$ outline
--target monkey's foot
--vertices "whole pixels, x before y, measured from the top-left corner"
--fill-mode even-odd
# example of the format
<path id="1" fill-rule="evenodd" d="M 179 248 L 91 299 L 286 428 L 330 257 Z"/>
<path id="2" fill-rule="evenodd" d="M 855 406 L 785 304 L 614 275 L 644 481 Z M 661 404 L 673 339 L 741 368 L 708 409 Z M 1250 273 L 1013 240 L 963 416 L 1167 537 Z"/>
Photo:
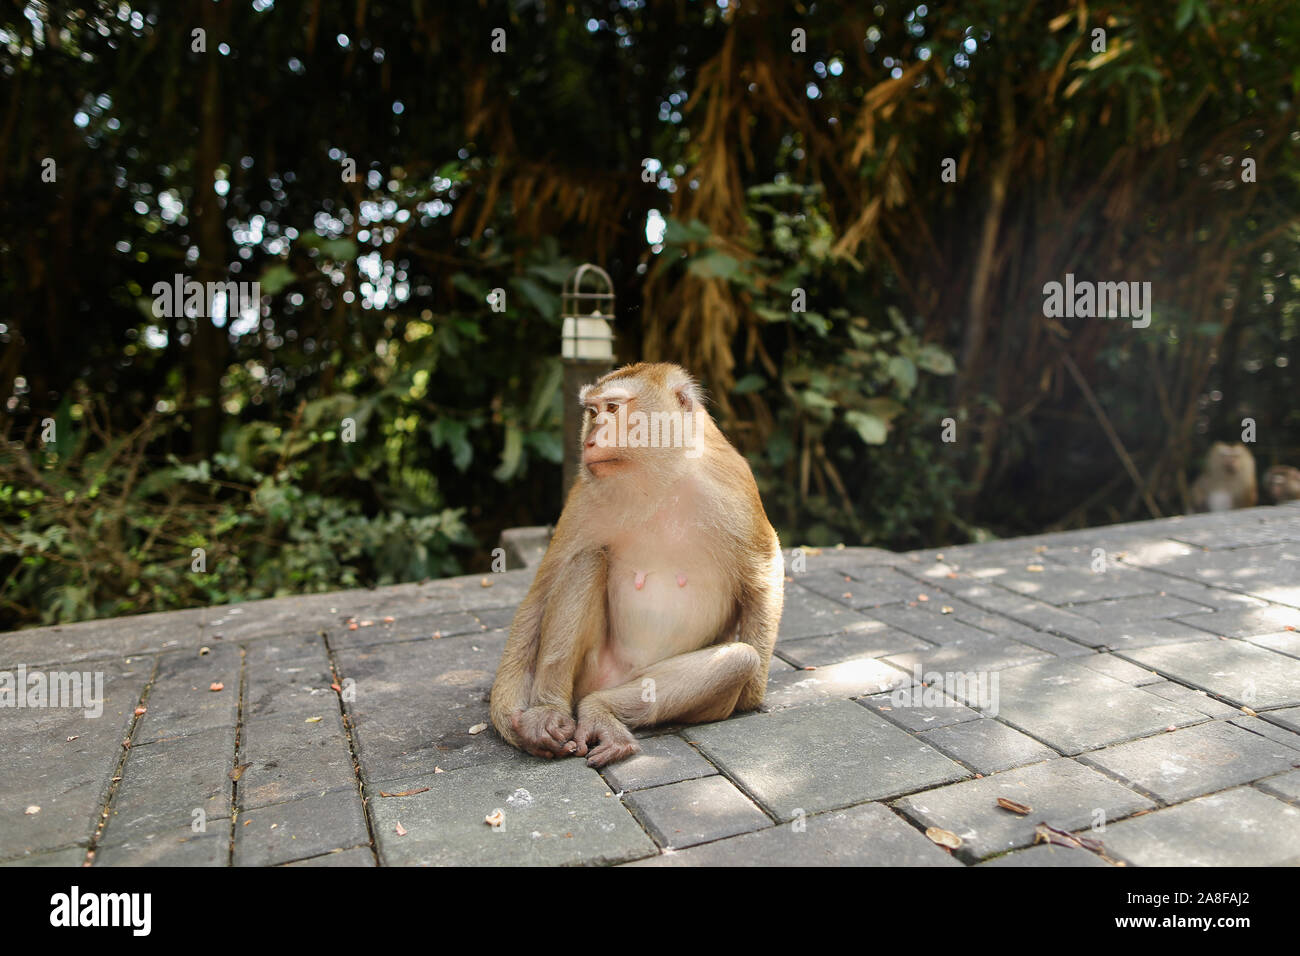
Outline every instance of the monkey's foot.
<path id="1" fill-rule="evenodd" d="M 511 725 L 519 736 L 521 748 L 532 755 L 548 759 L 558 756 L 566 756 L 577 752 L 578 748 L 574 741 L 576 723 L 571 715 L 559 709 L 543 706 L 536 706 L 523 711 L 517 711 L 511 715 Z"/>
<path id="2" fill-rule="evenodd" d="M 587 756 L 587 765 L 597 768 L 637 753 L 641 749 L 635 738 L 624 724 L 608 712 L 599 712 L 588 715 L 581 715 L 573 739 L 577 746 L 576 752 L 577 756 Z"/>

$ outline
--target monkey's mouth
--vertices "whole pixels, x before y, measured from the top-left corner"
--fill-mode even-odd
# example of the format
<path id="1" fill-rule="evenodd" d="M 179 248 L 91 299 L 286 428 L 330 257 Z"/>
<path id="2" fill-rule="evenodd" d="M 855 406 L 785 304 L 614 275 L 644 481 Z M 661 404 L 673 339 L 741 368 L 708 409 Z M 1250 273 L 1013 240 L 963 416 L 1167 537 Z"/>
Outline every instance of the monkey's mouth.
<path id="1" fill-rule="evenodd" d="M 625 459 L 613 456 L 608 457 L 594 458 L 584 458 L 583 462 L 589 469 L 596 466 L 613 465 L 624 462 Z"/>

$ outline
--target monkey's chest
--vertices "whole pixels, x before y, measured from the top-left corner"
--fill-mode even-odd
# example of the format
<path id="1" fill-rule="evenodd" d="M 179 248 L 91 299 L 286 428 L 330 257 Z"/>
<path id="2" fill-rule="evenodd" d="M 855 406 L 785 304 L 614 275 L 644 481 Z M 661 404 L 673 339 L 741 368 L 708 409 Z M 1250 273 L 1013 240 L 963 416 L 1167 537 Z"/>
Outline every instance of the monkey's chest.
<path id="1" fill-rule="evenodd" d="M 701 548 L 692 548 L 689 538 L 664 537 L 611 551 L 608 575 L 609 621 L 609 645 L 619 665 L 630 671 L 709 644 L 727 623 L 733 608 L 733 597 L 716 561 L 708 559 Z"/>

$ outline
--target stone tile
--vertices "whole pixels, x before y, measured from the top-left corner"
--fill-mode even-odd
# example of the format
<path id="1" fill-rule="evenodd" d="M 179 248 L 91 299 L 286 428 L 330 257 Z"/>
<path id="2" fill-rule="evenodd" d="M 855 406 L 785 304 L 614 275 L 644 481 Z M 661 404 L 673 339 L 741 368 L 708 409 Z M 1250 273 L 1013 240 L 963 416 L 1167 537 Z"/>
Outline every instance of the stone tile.
<path id="1" fill-rule="evenodd" d="M 1009 591 L 989 582 L 965 583 L 953 590 L 958 596 L 983 609 L 1006 617 L 1031 628 L 1050 631 L 1072 637 L 1078 632 L 1085 634 L 1094 633 L 1099 626 L 1095 621 L 1049 603 Z"/>
<path id="2" fill-rule="evenodd" d="M 909 650 L 927 648 L 931 646 L 924 641 L 877 621 L 861 621 L 847 626 L 835 634 L 794 640 L 781 640 L 776 647 L 776 653 L 796 667 L 822 666 L 860 658 L 874 658 Z"/>
<path id="3" fill-rule="evenodd" d="M 432 772 L 436 766 L 448 771 L 477 763 L 510 759 L 518 753 L 489 728 L 475 735 L 468 731 L 481 723 L 489 723 L 488 700 L 493 677 L 507 638 L 503 631 L 426 642 L 391 644 L 340 652 L 337 656 L 342 679 L 353 680 L 354 700 L 345 704 L 353 722 L 353 734 L 363 772 L 372 780 Z"/>
<path id="4" fill-rule="evenodd" d="M 1029 848 L 1004 854 L 976 865 L 984 867 L 1029 867 L 1040 868 L 1083 867 L 1099 867 L 1106 868 L 1112 865 L 1104 861 L 1099 855 L 1084 849 L 1066 847 L 1050 844 L 1038 844 Z"/>
<path id="5" fill-rule="evenodd" d="M 234 737 L 234 729 L 217 728 L 192 735 L 132 748 L 128 755 L 100 843 L 108 845 L 131 841 L 138 844 L 145 836 L 191 837 L 195 820 L 206 819 L 210 828 L 228 830 L 228 823 L 218 822 L 230 818 Z"/>
<path id="6" fill-rule="evenodd" d="M 934 729 L 920 734 L 920 738 L 942 752 L 980 773 L 986 775 L 1059 756 L 1056 752 L 1027 736 L 993 719 L 984 718 Z"/>
<path id="7" fill-rule="evenodd" d="M 1300 862 L 1300 809 L 1250 787 L 1238 787 L 1107 826 L 1103 839 L 1109 852 L 1139 866 L 1245 866 L 1249 867 L 1293 866 Z"/>
<path id="8" fill-rule="evenodd" d="M 105 661 L 152 654 L 182 645 L 197 648 L 200 637 L 204 608 L 183 611 L 163 612 L 31 629 L 0 635 L 0 670 L 11 670 L 21 663 L 29 667 L 54 666 L 71 669 L 70 665 L 97 659 Z"/>
<path id="9" fill-rule="evenodd" d="M 244 722 L 238 763 L 248 765 L 238 780 L 238 803 L 245 810 L 332 790 L 357 786 L 351 753 L 338 711 L 326 712 L 311 724 L 298 715 L 257 718 Z"/>
<path id="10" fill-rule="evenodd" d="M 1283 631 L 1274 634 L 1250 635 L 1244 638 L 1249 642 L 1292 657 L 1300 658 L 1300 631 Z"/>
<path id="11" fill-rule="evenodd" d="M 661 735 L 640 739 L 641 753 L 608 765 L 600 771 L 614 792 L 638 790 L 716 774 L 717 770 L 681 737 L 674 735 Z"/>
<path id="12" fill-rule="evenodd" d="M 1272 795 L 1294 803 L 1300 803 L 1300 770 L 1294 770 L 1265 779 L 1254 783 L 1257 788 Z"/>
<path id="13" fill-rule="evenodd" d="M 634 792 L 626 798 L 626 804 L 659 845 L 666 848 L 678 849 L 729 837 L 771 826 L 772 821 L 728 780 L 716 775 Z"/>
<path id="14" fill-rule="evenodd" d="M 1260 716 L 1265 720 L 1296 733 L 1300 733 L 1300 707 L 1293 707 L 1264 712 Z"/>
<path id="15" fill-rule="evenodd" d="M 1144 685 L 1144 690 L 1170 702 L 1186 708 L 1216 718 L 1240 713 L 1239 709 L 1215 700 L 1203 692 L 1169 681 L 1160 681 Z"/>
<path id="16" fill-rule="evenodd" d="M 1240 715 L 1230 719 L 1229 723 L 1265 738 L 1276 744 L 1294 751 L 1300 751 L 1300 734 L 1252 716 Z M 1300 765 L 1300 756 L 1292 754 L 1293 766 Z"/>
<path id="17" fill-rule="evenodd" d="M 861 703 L 893 723 L 913 732 L 929 730 L 962 722 L 980 719 L 980 714 L 946 695 L 938 688 L 929 688 L 918 685 L 887 694 L 875 695 L 861 699 Z"/>
<path id="18" fill-rule="evenodd" d="M 778 635 L 778 643 L 811 637 L 839 633 L 847 629 L 861 631 L 872 623 L 868 618 L 843 604 L 821 595 L 795 588 L 787 588 Z"/>
<path id="19" fill-rule="evenodd" d="M 624 862 L 656 853 L 655 845 L 595 771 L 576 759 L 509 764 L 495 763 L 397 781 L 387 788 L 391 793 L 428 786 L 428 790 L 408 797 L 371 798 L 370 805 L 381 862 L 387 865 L 564 865 Z M 484 822 L 497 808 L 504 812 L 504 825 L 495 829 Z M 397 835 L 399 822 L 407 834 Z"/>
<path id="20" fill-rule="evenodd" d="M 374 854 L 369 847 L 357 847 L 351 849 L 336 851 L 327 854 L 293 862 L 283 865 L 290 867 L 376 867 Z"/>
<path id="21" fill-rule="evenodd" d="M 85 847 L 78 846 L 32 854 L 0 862 L 0 867 L 81 867 L 84 863 L 87 851 Z"/>
<path id="22" fill-rule="evenodd" d="M 1139 788 L 1167 803 L 1174 803 L 1287 770 L 1297 758 L 1297 751 L 1225 722 L 1212 722 L 1095 751 L 1079 757 L 1082 762 L 1099 768 L 1128 785 Z"/>
<path id="23" fill-rule="evenodd" d="M 1124 652 L 1125 657 L 1184 683 L 1206 690 L 1218 697 L 1238 705 L 1245 704 L 1258 711 L 1265 708 L 1300 705 L 1300 661 L 1241 641 L 1215 640 L 1214 641 L 1136 649 Z"/>
<path id="24" fill-rule="evenodd" d="M 1300 610 L 1271 605 L 1262 607 L 1219 611 L 1206 615 L 1191 616 L 1183 619 L 1188 624 L 1206 631 L 1216 636 L 1244 638 L 1284 631 L 1289 627 L 1300 628 Z"/>
<path id="25" fill-rule="evenodd" d="M 998 639 L 996 635 L 965 623 L 951 615 L 946 615 L 921 607 L 898 606 L 873 609 L 869 616 L 897 629 L 921 638 L 933 645 L 959 645 L 968 643 L 979 644 Z"/>
<path id="26" fill-rule="evenodd" d="M 164 655 L 159 660 L 158 673 L 150 689 L 147 704 L 148 711 L 140 720 L 134 739 L 139 743 L 191 734 L 204 730 L 218 728 L 234 729 L 238 720 L 240 691 L 241 659 L 239 647 L 231 645 L 215 645 L 206 656 L 193 651 L 177 652 Z M 218 692 L 209 689 L 217 683 L 223 687 Z"/>
<path id="27" fill-rule="evenodd" d="M 1152 566 L 1165 573 L 1177 575 L 1205 584 L 1246 593 L 1259 598 L 1283 604 L 1300 605 L 1300 552 L 1300 543 L 1283 543 L 1228 551 L 1205 551 L 1194 548 L 1181 548 L 1181 553 L 1167 553 L 1152 561 Z"/>
<path id="28" fill-rule="evenodd" d="M 833 702 L 771 714 L 759 714 L 688 729 L 684 735 L 778 820 L 790 820 L 800 811 L 811 813 L 889 797 L 967 777 L 967 771 L 938 752 L 860 705 L 846 701 Z"/>
<path id="29" fill-rule="evenodd" d="M 267 866 L 320 855 L 334 849 L 368 843 L 369 839 L 360 797 L 355 790 L 348 789 L 305 798 L 240 813 L 235 822 L 234 865 L 239 866 Z"/>
<path id="30" fill-rule="evenodd" d="M 1097 819 L 1114 819 L 1156 806 L 1150 800 L 1072 760 L 1061 758 L 901 798 L 894 806 L 924 827 L 936 826 L 951 831 L 964 840 L 956 855 L 971 862 L 1033 843 L 1036 823 L 1045 821 L 1061 829 L 1074 830 L 1092 826 Z M 1033 807 L 1031 814 L 1022 816 L 997 806 L 999 796 Z"/>
<path id="31" fill-rule="evenodd" d="M 763 711 L 774 711 L 839 698 L 846 698 L 879 693 L 911 682 L 911 677 L 898 668 L 876 660 L 862 659 L 820 667 L 812 670 L 798 670 L 771 674 L 762 706 Z"/>
<path id="32" fill-rule="evenodd" d="M 483 630 L 482 622 L 470 611 L 432 608 L 421 613 L 394 615 L 394 622 L 385 622 L 382 617 L 377 619 L 361 617 L 354 631 L 345 622 L 330 629 L 330 644 L 337 652 L 391 643 L 433 640 L 436 633 L 443 639 L 478 633 Z M 364 620 L 372 620 L 371 626 L 360 626 Z"/>
<path id="33" fill-rule="evenodd" d="M 812 816 L 789 823 L 676 852 L 667 853 L 631 864 L 635 866 L 757 866 L 761 867 L 856 866 L 894 867 L 931 866 L 959 866 L 956 860 L 879 803 L 868 803 L 847 809 Z"/>
<path id="34" fill-rule="evenodd" d="M 140 835 L 118 844 L 101 847 L 94 858 L 94 867 L 126 866 L 131 867 L 159 866 L 176 867 L 227 866 L 229 859 L 230 835 L 230 820 L 220 820 L 205 833 L 197 834 L 190 832 Z"/>
<path id="35" fill-rule="evenodd" d="M 1088 566 L 1060 567 L 1041 566 L 1043 571 L 1015 570 L 998 577 L 996 581 L 999 585 L 1022 595 L 1058 606 L 1138 596 L 1153 593 L 1153 584 L 1147 577 L 1124 570 L 1109 570 L 1100 574 L 1092 572 Z"/>
<path id="36" fill-rule="evenodd" d="M 1179 617 L 1197 613 L 1210 613 L 1212 609 L 1174 596 L 1157 594 L 1072 605 L 1071 611 L 1104 625 L 1121 626 L 1136 620 L 1147 620 Z"/>
<path id="37" fill-rule="evenodd" d="M 1092 670 L 1097 671 L 1115 679 L 1136 686 L 1159 683 L 1163 680 L 1159 675 L 1148 669 L 1142 668 L 1111 654 L 1095 654 L 1077 658 L 1077 663 Z"/>
<path id="38" fill-rule="evenodd" d="M 1068 755 L 1097 747 L 1144 736 L 1167 728 L 1201 722 L 1205 717 L 1083 666 L 1073 659 L 1047 661 L 1002 671 L 999 675 L 999 718 Z"/>
<path id="39" fill-rule="evenodd" d="M 1051 655 L 1032 646 L 991 634 L 985 634 L 980 637 L 960 639 L 940 647 L 889 655 L 883 661 L 910 673 L 915 681 L 918 674 L 929 674 L 933 672 L 989 672 L 1017 666 L 1033 661 L 1050 659 Z"/>
<path id="40" fill-rule="evenodd" d="M 244 668 L 244 719 L 281 715 L 300 715 L 305 718 L 329 710 L 338 711 L 338 698 L 330 686 L 334 680 L 327 649 L 322 636 L 313 634 L 302 637 L 267 640 L 250 645 L 246 653 Z"/>

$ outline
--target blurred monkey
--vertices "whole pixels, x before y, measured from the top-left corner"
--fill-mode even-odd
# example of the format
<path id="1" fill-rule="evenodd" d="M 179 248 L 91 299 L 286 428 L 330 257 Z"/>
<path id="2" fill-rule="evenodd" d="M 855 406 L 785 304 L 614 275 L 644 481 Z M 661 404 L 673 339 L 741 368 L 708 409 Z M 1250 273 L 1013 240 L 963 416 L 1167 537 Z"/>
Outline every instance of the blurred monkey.
<path id="1" fill-rule="evenodd" d="M 1264 475 L 1263 484 L 1266 494 L 1274 504 L 1279 504 L 1287 501 L 1300 500 L 1300 469 L 1291 466 L 1281 465 L 1275 465 L 1268 469 Z"/>
<path id="2" fill-rule="evenodd" d="M 1191 488 L 1191 501 L 1193 510 L 1199 512 L 1210 511 L 1214 512 L 1254 506 L 1257 502 L 1256 473 L 1254 458 L 1244 445 L 1215 442 L 1207 456 L 1204 469 Z"/>

